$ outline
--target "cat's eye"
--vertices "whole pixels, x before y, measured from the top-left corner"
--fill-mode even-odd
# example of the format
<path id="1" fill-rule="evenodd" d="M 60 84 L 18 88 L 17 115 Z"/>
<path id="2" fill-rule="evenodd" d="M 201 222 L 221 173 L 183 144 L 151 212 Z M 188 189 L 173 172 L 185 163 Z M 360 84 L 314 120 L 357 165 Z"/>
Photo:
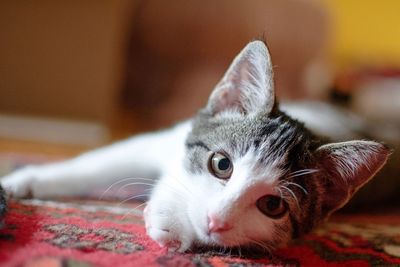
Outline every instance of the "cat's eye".
<path id="1" fill-rule="evenodd" d="M 210 157 L 209 166 L 210 170 L 214 176 L 215 176 L 221 179 L 226 179 L 230 178 L 231 175 L 233 170 L 233 166 L 231 160 L 225 155 L 221 153 L 215 153 Z"/>
<path id="2" fill-rule="evenodd" d="M 287 212 L 288 208 L 286 203 L 281 197 L 272 195 L 265 195 L 257 200 L 256 204 L 258 209 L 264 214 L 267 216 L 272 218 L 277 219 L 281 217 Z"/>

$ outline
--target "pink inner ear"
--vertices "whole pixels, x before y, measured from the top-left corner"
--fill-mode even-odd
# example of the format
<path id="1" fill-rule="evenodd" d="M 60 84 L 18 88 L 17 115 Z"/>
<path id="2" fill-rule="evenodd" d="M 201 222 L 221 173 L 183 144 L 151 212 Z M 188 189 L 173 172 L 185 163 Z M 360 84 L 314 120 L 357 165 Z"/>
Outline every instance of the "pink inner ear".
<path id="1" fill-rule="evenodd" d="M 218 106 L 215 107 L 215 110 L 217 113 L 222 111 L 231 109 L 235 109 L 241 112 L 244 111 L 242 105 L 241 107 L 240 94 L 239 90 L 232 88 L 225 87 L 219 91 L 217 96 L 215 96 L 219 99 L 218 103 L 219 102 Z"/>
<path id="2" fill-rule="evenodd" d="M 317 150 L 320 163 L 327 176 L 321 179 L 327 179 L 323 185 L 325 189 L 324 204 L 328 214 L 342 207 L 353 195 L 357 190 L 371 179 L 383 166 L 386 162 L 390 153 L 389 149 L 383 145 L 372 141 L 351 141 L 347 142 L 324 145 Z"/>
<path id="3" fill-rule="evenodd" d="M 227 110 L 231 110 L 238 111 L 242 113 L 248 113 L 265 111 L 269 113 L 274 104 L 274 95 L 272 67 L 268 50 L 264 43 L 260 41 L 255 41 L 248 44 L 239 54 L 234 60 L 210 97 L 208 106 L 214 114 Z"/>

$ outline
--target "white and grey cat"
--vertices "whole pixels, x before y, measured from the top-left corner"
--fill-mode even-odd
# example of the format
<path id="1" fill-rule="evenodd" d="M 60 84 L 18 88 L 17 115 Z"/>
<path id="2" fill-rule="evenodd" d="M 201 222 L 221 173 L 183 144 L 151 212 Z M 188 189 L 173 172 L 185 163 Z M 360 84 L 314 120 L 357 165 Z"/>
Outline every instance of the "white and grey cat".
<path id="1" fill-rule="evenodd" d="M 316 225 L 345 204 L 359 188 L 367 182 L 385 163 L 390 152 L 384 145 L 371 141 L 353 141 L 337 143 L 326 143 L 308 130 L 303 124 L 282 112 L 275 101 L 272 65 L 267 47 L 262 41 L 255 41 L 248 44 L 236 58 L 212 93 L 207 104 L 195 117 L 168 130 L 141 135 L 82 155 L 67 161 L 47 165 L 26 167 L 2 178 L 1 183 L 6 190 L 15 197 L 26 197 L 45 198 L 80 195 L 98 184 L 109 185 L 122 177 L 158 177 L 144 213 L 147 234 L 162 246 L 182 252 L 196 245 L 232 247 L 239 246 L 262 246 L 272 250 L 312 230 Z M 145 181 L 138 178 L 137 183 Z"/>

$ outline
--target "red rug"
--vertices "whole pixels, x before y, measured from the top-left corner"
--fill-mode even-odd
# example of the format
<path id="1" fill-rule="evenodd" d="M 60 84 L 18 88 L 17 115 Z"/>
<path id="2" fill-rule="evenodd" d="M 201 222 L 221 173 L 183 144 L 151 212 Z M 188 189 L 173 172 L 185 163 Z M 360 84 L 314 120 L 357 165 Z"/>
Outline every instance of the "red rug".
<path id="1" fill-rule="evenodd" d="M 272 258 L 265 254 L 257 254 L 256 257 L 240 256 L 231 251 L 196 252 L 181 254 L 167 252 L 146 236 L 139 210 L 136 208 L 137 204 L 128 204 L 122 207 L 105 202 L 48 202 L 27 200 L 29 201 L 11 202 L 5 220 L 5 227 L 0 230 L 0 266 L 158 266 L 213 266 L 217 267 L 228 266 L 236 267 L 255 266 L 400 266 L 400 215 L 385 216 L 377 215 L 337 216 L 311 234 L 287 247 L 277 251 Z"/>
<path id="2" fill-rule="evenodd" d="M 293 243 L 290 247 L 278 250 L 271 260 L 267 255 L 254 259 L 236 256 L 220 255 L 218 251 L 211 252 L 178 254 L 167 252 L 147 237 L 139 215 L 130 215 L 117 214 L 110 211 L 88 211 L 96 206 L 83 205 L 72 208 L 67 206 L 53 207 L 47 203 L 38 203 L 24 204 L 11 201 L 8 214 L 5 219 L 6 227 L 0 231 L 0 266 L 400 266 L 400 216 L 352 216 L 334 218 L 331 222 L 316 230 L 315 233 Z"/>

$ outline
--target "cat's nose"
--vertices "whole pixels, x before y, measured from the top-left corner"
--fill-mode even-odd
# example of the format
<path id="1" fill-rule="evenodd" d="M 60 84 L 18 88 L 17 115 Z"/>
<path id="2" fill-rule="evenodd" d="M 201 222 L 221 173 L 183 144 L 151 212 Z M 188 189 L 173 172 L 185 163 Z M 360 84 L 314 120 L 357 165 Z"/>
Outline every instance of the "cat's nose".
<path id="1" fill-rule="evenodd" d="M 233 228 L 233 225 L 229 223 L 221 221 L 218 217 L 212 214 L 208 214 L 208 229 L 209 233 L 214 233 L 227 231 Z"/>

